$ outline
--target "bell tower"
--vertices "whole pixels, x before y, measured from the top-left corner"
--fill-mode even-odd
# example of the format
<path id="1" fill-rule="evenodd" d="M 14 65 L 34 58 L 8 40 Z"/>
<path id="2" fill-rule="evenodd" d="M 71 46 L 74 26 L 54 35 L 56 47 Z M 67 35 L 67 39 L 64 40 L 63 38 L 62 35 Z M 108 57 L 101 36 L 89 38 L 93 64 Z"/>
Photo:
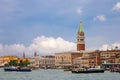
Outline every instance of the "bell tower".
<path id="1" fill-rule="evenodd" d="M 21 57 L 25 58 L 25 53 L 23 51 L 23 56 Z"/>
<path id="2" fill-rule="evenodd" d="M 77 51 L 85 50 L 85 42 L 84 31 L 82 25 L 82 21 L 80 21 L 79 30 L 78 28 L 77 37 Z"/>

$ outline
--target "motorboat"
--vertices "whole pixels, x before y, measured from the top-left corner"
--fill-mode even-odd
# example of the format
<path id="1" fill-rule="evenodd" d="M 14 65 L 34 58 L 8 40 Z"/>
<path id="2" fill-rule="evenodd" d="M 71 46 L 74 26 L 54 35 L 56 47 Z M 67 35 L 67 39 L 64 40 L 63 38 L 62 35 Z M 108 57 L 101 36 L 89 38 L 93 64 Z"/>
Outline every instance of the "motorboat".
<path id="1" fill-rule="evenodd" d="M 104 73 L 104 69 L 96 68 L 80 68 L 82 69 L 77 69 L 70 71 L 73 73 Z"/>
<path id="2" fill-rule="evenodd" d="M 17 67 L 11 66 L 13 67 L 6 67 L 5 66 L 4 71 L 13 72 L 11 71 L 23 72 L 31 72 L 33 70 L 31 68 L 25 67 Z"/>

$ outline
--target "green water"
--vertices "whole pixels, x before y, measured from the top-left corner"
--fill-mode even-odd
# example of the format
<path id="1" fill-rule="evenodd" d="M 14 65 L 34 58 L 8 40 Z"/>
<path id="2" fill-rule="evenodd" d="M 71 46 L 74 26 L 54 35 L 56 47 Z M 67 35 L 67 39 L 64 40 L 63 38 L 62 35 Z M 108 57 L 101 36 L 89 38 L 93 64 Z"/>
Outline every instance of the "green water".
<path id="1" fill-rule="evenodd" d="M 107 71 L 104 73 L 98 73 L 82 74 L 74 74 L 70 72 L 65 72 L 62 70 L 35 70 L 31 72 L 4 72 L 4 70 L 2 69 L 0 69 L 0 80 L 120 80 L 120 73 L 112 73 Z"/>

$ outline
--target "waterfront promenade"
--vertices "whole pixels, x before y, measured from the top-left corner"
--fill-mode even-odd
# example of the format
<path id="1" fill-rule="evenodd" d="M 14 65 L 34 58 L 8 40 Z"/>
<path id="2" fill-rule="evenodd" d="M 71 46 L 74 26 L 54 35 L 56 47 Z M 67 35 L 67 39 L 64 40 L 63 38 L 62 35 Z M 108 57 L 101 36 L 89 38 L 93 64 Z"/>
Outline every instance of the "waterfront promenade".
<path id="1" fill-rule="evenodd" d="M 55 69 L 51 70 L 47 69 L 49 70 L 40 70 L 42 69 L 38 70 L 34 70 L 31 72 L 4 72 L 4 71 L 1 67 L 0 72 L 0 80 L 120 80 L 120 73 L 116 73 L 116 72 L 114 73 L 107 71 L 104 73 L 100 73 L 84 74 L 74 74 L 70 72 L 65 72 L 62 70 L 53 70 Z"/>

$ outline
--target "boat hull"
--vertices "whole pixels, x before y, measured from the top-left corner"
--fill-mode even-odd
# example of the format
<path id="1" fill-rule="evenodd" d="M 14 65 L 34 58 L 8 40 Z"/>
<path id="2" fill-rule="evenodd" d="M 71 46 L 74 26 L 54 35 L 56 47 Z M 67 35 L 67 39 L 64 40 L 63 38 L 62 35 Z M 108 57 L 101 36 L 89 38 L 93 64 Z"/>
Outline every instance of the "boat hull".
<path id="1" fill-rule="evenodd" d="M 104 70 L 94 70 L 92 71 L 70 71 L 73 73 L 104 73 Z"/>
<path id="2" fill-rule="evenodd" d="M 29 69 L 4 69 L 4 71 L 9 72 L 15 71 L 20 72 L 31 72 L 33 70 Z"/>

